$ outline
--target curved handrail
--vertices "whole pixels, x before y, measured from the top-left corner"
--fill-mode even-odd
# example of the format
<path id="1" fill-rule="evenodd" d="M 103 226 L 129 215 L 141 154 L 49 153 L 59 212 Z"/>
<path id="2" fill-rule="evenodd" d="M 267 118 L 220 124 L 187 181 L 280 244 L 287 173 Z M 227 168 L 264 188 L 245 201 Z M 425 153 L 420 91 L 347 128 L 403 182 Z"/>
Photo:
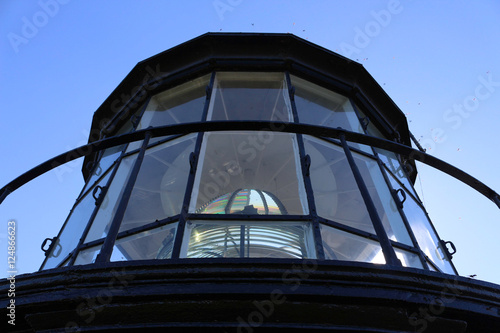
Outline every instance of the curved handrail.
<path id="1" fill-rule="evenodd" d="M 44 162 L 16 178 L 0 189 L 0 205 L 8 195 L 35 178 L 61 165 L 81 157 L 88 156 L 101 150 L 115 146 L 143 139 L 148 131 L 153 137 L 200 132 L 237 131 L 267 131 L 305 134 L 317 137 L 339 138 L 342 133 L 347 141 L 368 145 L 397 153 L 411 160 L 416 160 L 435 168 L 455 178 L 468 185 L 492 201 L 500 208 L 500 196 L 492 189 L 472 176 L 448 163 L 418 150 L 392 141 L 346 130 L 341 128 L 331 128 L 319 126 L 293 123 L 286 123 L 279 121 L 206 121 L 163 126 L 145 129 L 96 141 L 68 151 Z"/>

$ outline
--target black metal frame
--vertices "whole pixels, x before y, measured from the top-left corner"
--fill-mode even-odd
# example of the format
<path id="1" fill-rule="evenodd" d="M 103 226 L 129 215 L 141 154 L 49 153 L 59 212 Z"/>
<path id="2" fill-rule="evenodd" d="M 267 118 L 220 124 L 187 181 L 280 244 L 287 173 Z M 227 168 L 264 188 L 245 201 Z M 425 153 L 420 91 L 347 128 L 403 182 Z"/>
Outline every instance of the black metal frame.
<path id="1" fill-rule="evenodd" d="M 316 257 L 321 260 L 325 258 L 320 231 L 320 223 L 377 241 L 381 244 L 387 264 L 401 266 L 392 246 L 418 254 L 425 269 L 427 265 L 427 259 L 420 249 L 402 209 L 398 208 L 415 248 L 388 239 L 361 175 L 354 162 L 351 151 L 356 149 L 348 146 L 347 141 L 368 145 L 394 152 L 413 161 L 418 160 L 450 175 L 467 184 L 491 200 L 500 208 L 500 198 L 496 192 L 464 172 L 434 157 L 399 143 L 367 135 L 365 127 L 365 133 L 357 133 L 338 128 L 333 128 L 311 125 L 300 124 L 294 98 L 294 88 L 291 82 L 289 71 L 284 71 L 285 79 L 292 110 L 293 123 L 273 121 L 206 121 L 215 79 L 214 71 L 207 86 L 202 121 L 193 123 L 164 126 L 136 131 L 118 136 L 98 140 L 55 157 L 43 163 L 15 179 L 0 190 L 0 203 L 11 193 L 21 186 L 42 174 L 62 164 L 83 156 L 91 156 L 108 148 L 138 140 L 144 140 L 126 187 L 126 194 L 121 197 L 118 208 L 106 238 L 84 244 L 84 240 L 99 208 L 96 207 L 77 246 L 69 255 L 70 260 L 69 265 L 73 264 L 79 251 L 103 243 L 102 247 L 96 262 L 108 262 L 116 240 L 130 235 L 178 221 L 172 258 L 179 259 L 185 226 L 188 219 L 211 220 L 210 214 L 189 214 L 188 209 L 195 178 L 198 160 L 204 133 L 209 132 L 237 130 L 254 131 L 265 130 L 296 134 L 300 157 L 302 174 L 309 207 L 309 216 L 251 216 L 252 220 L 277 220 L 312 221 L 313 232 L 316 243 Z M 160 143 L 166 142 L 189 133 L 198 133 L 194 151 L 191 155 L 191 167 L 181 213 L 178 219 L 172 217 L 119 233 L 119 227 L 143 157 L 148 146 L 148 138 L 171 135 Z M 325 139 L 338 145 L 332 138 L 339 139 L 343 148 L 376 230 L 376 235 L 367 233 L 317 216 L 308 169 L 310 162 L 309 156 L 305 154 L 303 134 Z M 385 172 L 389 172 L 383 164 L 374 148 L 373 156 L 362 151 L 359 152 L 377 161 L 388 187 L 392 188 Z M 115 168 L 107 184 L 105 193 L 110 184 L 122 158 L 136 152 L 126 152 L 126 146 L 117 161 L 111 167 Z M 349 98 L 356 114 L 360 120 L 360 115 L 352 98 L 359 98 L 359 93 L 355 88 Z M 236 220 L 250 218 L 244 215 L 223 217 L 218 214 L 215 218 Z M 319 74 L 302 67 L 301 72 L 307 72 L 312 76 Z M 150 96 L 145 102 L 140 113 L 141 118 Z M 398 203 L 398 198 L 393 194 L 394 200 Z M 384 122 L 379 116 L 378 122 Z M 415 200 L 420 207 L 420 200 Z M 389 131 L 386 124 L 384 130 Z M 64 264 L 66 257 L 60 264 Z"/>
<path id="2" fill-rule="evenodd" d="M 67 158 L 67 162 L 80 157 L 117 145 L 139 140 L 146 136 L 146 132 L 150 132 L 152 137 L 198 132 L 198 148 L 201 143 L 201 135 L 206 132 L 238 130 L 257 131 L 263 128 L 270 129 L 280 127 L 280 132 L 306 134 L 319 138 L 326 137 L 337 139 L 344 135 L 344 140 L 369 145 L 373 147 L 385 149 L 415 159 L 432 166 L 466 183 L 495 202 L 496 193 L 488 187 L 462 171 L 432 156 L 411 148 L 391 141 L 341 129 L 326 128 L 319 126 L 278 122 L 234 121 L 206 121 L 187 124 L 165 126 L 143 130 L 101 140 L 70 151 L 66 154 L 62 154 L 40 165 L 17 178 L 2 189 L 3 197 L 12 188 L 16 189 L 30 180 L 47 171 L 60 165 L 58 162 Z M 191 192 L 187 191 L 180 220 L 185 222 L 188 218 L 194 218 L 192 214 L 187 214 L 188 205 L 186 200 L 190 198 Z M 177 248 L 177 257 L 179 254 L 183 231 L 181 223 L 179 222 L 174 249 Z M 311 216 L 303 216 L 299 220 L 312 218 L 318 222 L 323 220 L 310 214 Z M 192 170 L 190 175 L 191 189 L 194 181 L 195 170 Z M 90 243 L 79 247 L 79 251 L 91 247 Z M 275 218 L 268 216 L 262 216 L 263 220 Z M 261 216 L 252 216 L 253 219 L 261 219 Z M 148 225 L 140 228 L 148 229 L 152 227 Z M 336 223 L 325 223 L 337 227 Z M 102 239 L 94 242 L 101 243 Z M 209 218 L 207 214 L 202 218 Z M 284 220 L 289 219 L 293 216 L 289 216 Z M 398 249 L 403 247 L 397 244 Z M 127 155 L 134 153 L 128 152 Z M 140 229 L 135 232 L 143 231 Z M 217 218 L 221 218 L 220 214 Z"/>

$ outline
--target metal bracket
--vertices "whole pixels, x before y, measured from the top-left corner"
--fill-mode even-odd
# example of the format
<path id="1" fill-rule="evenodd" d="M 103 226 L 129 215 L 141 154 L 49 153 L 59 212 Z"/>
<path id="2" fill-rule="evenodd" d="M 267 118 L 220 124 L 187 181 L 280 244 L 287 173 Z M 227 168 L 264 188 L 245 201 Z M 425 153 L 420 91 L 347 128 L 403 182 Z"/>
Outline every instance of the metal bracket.
<path id="1" fill-rule="evenodd" d="M 87 171 L 91 172 L 95 164 L 95 161 L 89 161 L 86 165 L 85 167 Z"/>
<path id="2" fill-rule="evenodd" d="M 365 131 L 366 131 L 370 122 L 370 121 L 369 117 L 366 116 L 360 119 L 360 121 L 362 126 Z"/>
<path id="3" fill-rule="evenodd" d="M 92 193 L 92 195 L 95 200 L 95 205 L 98 206 L 102 201 L 104 196 L 103 195 L 104 188 L 98 185 L 98 186 L 95 187 Z M 98 196 L 96 196 L 96 194 L 99 189 L 100 191 Z"/>
<path id="4" fill-rule="evenodd" d="M 212 89 L 211 89 L 210 85 L 207 85 L 206 88 L 206 97 L 208 100 L 211 96 Z"/>
<path id="5" fill-rule="evenodd" d="M 308 176 L 310 175 L 310 173 L 311 159 L 309 155 L 305 155 L 304 159 L 303 160 L 304 167 L 305 171 L 305 175 Z"/>
<path id="6" fill-rule="evenodd" d="M 439 241 L 441 246 L 441 247 L 446 253 L 449 257 L 451 260 L 453 256 L 457 251 L 457 250 L 454 244 L 450 241 L 445 241 L 441 240 Z M 452 249 L 453 252 L 450 252 L 447 245 L 449 244 Z"/>
<path id="7" fill-rule="evenodd" d="M 401 143 L 401 136 L 399 132 L 400 131 L 396 131 L 395 130 L 394 135 L 395 142 L 400 143 Z"/>
<path id="8" fill-rule="evenodd" d="M 395 195 L 395 196 L 397 199 L 397 203 L 399 207 L 399 208 L 403 209 L 403 205 L 406 200 L 406 192 L 402 189 L 401 188 L 399 189 L 394 191 Z M 399 194 L 401 194 L 402 199 L 401 200 Z"/>
<path id="9" fill-rule="evenodd" d="M 138 128 L 137 127 L 139 123 L 140 118 L 139 116 L 134 114 L 134 115 L 131 116 L 130 120 L 134 128 Z"/>
<path id="10" fill-rule="evenodd" d="M 412 174 L 414 170 L 413 166 L 408 162 L 406 162 L 408 161 L 404 162 L 403 167 L 407 173 L 408 174 Z"/>
<path id="11" fill-rule="evenodd" d="M 59 256 L 62 250 L 62 249 L 61 245 L 58 242 L 56 243 L 56 242 L 57 237 L 52 238 L 47 238 L 42 242 L 41 249 L 45 254 L 47 257 L 52 250 L 53 248 L 57 243 L 58 248 L 59 246 L 57 253 L 55 250 L 52 254 L 52 257 L 56 257 Z M 45 248 L 48 241 L 50 241 L 48 248 Z"/>
<path id="12" fill-rule="evenodd" d="M 193 152 L 191 152 L 189 156 L 190 169 L 190 173 L 193 174 L 195 169 L 196 161 L 196 154 Z"/>

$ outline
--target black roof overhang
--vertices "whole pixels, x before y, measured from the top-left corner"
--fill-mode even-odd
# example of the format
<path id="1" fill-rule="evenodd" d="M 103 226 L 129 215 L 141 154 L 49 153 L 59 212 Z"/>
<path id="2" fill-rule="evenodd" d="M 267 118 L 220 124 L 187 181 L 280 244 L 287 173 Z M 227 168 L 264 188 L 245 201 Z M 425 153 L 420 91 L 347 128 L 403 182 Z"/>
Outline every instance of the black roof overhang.
<path id="1" fill-rule="evenodd" d="M 89 137 L 89 143 L 99 139 L 103 129 L 130 117 L 148 97 L 169 87 L 210 72 L 214 70 L 289 71 L 293 74 L 335 90 L 350 97 L 367 111 L 370 121 L 377 123 L 390 137 L 399 134 L 401 143 L 410 146 L 410 136 L 406 119 L 403 113 L 361 64 L 293 35 L 277 33 L 206 33 L 138 63 L 97 110 L 94 114 Z M 85 167 L 94 157 L 87 157 L 82 172 L 86 175 L 88 171 Z"/>

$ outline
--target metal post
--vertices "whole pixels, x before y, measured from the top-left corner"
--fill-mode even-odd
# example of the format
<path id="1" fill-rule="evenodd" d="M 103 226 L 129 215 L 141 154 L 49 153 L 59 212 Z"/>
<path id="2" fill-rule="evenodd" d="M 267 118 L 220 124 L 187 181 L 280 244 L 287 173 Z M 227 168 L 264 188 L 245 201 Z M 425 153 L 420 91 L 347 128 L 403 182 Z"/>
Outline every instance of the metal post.
<path id="1" fill-rule="evenodd" d="M 374 226 L 375 231 L 379 239 L 387 265 L 402 266 L 400 260 L 398 259 L 390 241 L 385 231 L 384 227 L 364 181 L 345 139 L 345 135 L 342 133 L 340 137 L 344 151 L 362 196 L 370 217 Z"/>
<path id="2" fill-rule="evenodd" d="M 137 177 L 144 157 L 147 146 L 151 137 L 151 132 L 147 131 L 139 153 L 132 170 L 123 194 L 112 221 L 104 243 L 98 256 L 95 262 L 98 263 L 108 262 L 111 256 L 115 241 L 117 235 L 123 218 Z"/>

